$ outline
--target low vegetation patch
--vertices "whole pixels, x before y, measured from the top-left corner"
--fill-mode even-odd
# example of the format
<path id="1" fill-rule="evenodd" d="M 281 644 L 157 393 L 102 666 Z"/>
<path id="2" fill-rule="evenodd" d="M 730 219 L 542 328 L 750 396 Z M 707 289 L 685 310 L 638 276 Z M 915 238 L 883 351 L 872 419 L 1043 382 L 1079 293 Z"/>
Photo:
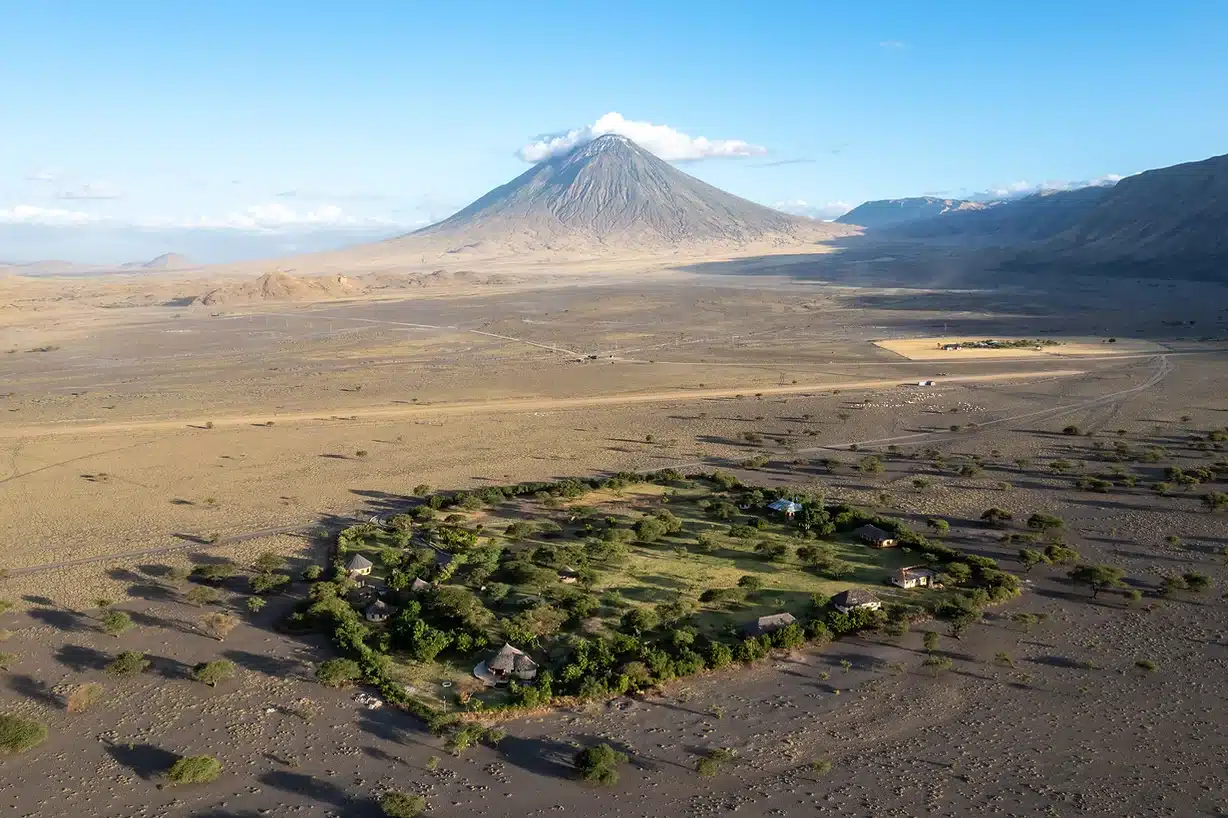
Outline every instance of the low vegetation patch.
<path id="1" fill-rule="evenodd" d="M 8 714 L 0 714 L 0 753 L 5 755 L 23 753 L 41 744 L 49 737 L 48 728 L 40 722 Z"/>
<path id="2" fill-rule="evenodd" d="M 150 665 L 143 652 L 135 651 L 124 651 L 108 664 L 106 670 L 109 675 L 122 677 L 134 675 L 144 672 Z"/>
<path id="3" fill-rule="evenodd" d="M 415 818 L 423 813 L 426 808 L 426 802 L 424 796 L 393 790 L 382 795 L 379 802 L 383 814 L 389 818 Z"/>
<path id="4" fill-rule="evenodd" d="M 78 713 L 86 711 L 102 697 L 104 690 L 103 685 L 96 683 L 85 683 L 73 687 L 66 697 L 65 704 L 67 711 L 73 713 Z"/>
<path id="5" fill-rule="evenodd" d="M 628 762 L 628 755 L 614 749 L 608 744 L 602 744 L 581 750 L 576 754 L 575 764 L 579 777 L 585 781 L 601 786 L 612 787 L 617 783 L 619 777 L 618 768 Z"/>
<path id="6" fill-rule="evenodd" d="M 216 758 L 206 755 L 182 757 L 175 761 L 167 773 L 167 778 L 172 784 L 179 785 L 210 783 L 218 778 L 222 769 L 222 765 Z"/>
<path id="7" fill-rule="evenodd" d="M 214 660 L 196 665 L 193 669 L 192 678 L 213 687 L 222 682 L 233 678 L 235 671 L 234 663 L 228 660 Z"/>

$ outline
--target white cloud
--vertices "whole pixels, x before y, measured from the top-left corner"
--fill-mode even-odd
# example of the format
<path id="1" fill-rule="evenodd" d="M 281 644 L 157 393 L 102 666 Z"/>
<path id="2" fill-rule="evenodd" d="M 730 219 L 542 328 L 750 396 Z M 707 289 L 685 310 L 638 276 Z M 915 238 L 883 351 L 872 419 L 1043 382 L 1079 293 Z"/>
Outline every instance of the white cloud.
<path id="1" fill-rule="evenodd" d="M 778 210 L 796 215 L 801 215 L 816 219 L 829 220 L 836 218 L 853 209 L 854 205 L 847 202 L 837 201 L 822 203 L 812 203 L 799 199 L 776 202 L 773 207 Z"/>
<path id="2" fill-rule="evenodd" d="M 120 198 L 121 194 L 106 182 L 85 183 L 77 188 L 62 191 L 57 194 L 57 198 L 64 200 L 103 200 Z"/>
<path id="3" fill-rule="evenodd" d="M 906 48 L 906 44 L 904 42 L 896 40 L 886 40 L 879 43 L 880 47 L 885 49 L 898 50 Z"/>
<path id="4" fill-rule="evenodd" d="M 204 215 L 195 217 L 107 218 L 83 211 L 27 205 L 17 205 L 7 209 L 0 209 L 0 224 L 67 227 L 84 226 L 111 229 L 183 230 L 221 230 L 256 233 L 288 233 L 318 231 L 373 230 L 412 225 L 421 219 L 390 220 L 382 217 L 362 216 L 349 213 L 334 205 L 324 205 L 304 210 L 291 208 L 279 203 L 248 206 L 221 216 Z"/>
<path id="5" fill-rule="evenodd" d="M 57 181 L 60 176 L 60 172 L 56 170 L 47 168 L 39 168 L 32 171 L 26 175 L 25 179 L 29 181 L 52 183 Z"/>
<path id="6" fill-rule="evenodd" d="M 231 230 L 255 232 L 289 232 L 322 229 L 366 229 L 393 226 L 393 222 L 382 218 L 350 214 L 335 205 L 324 205 L 306 210 L 295 209 L 280 203 L 250 205 L 222 217 L 202 216 L 196 219 L 152 222 L 145 226 Z"/>
<path id="7" fill-rule="evenodd" d="M 535 163 L 561 154 L 605 134 L 618 134 L 626 137 L 664 160 L 673 161 L 754 156 L 768 153 L 765 148 L 741 140 L 709 139 L 705 137 L 692 137 L 668 126 L 630 120 L 615 112 L 609 112 L 592 124 L 560 133 L 545 135 L 522 147 L 517 154 L 523 161 Z"/>
<path id="8" fill-rule="evenodd" d="M 1114 185 L 1126 176 L 1115 174 L 1106 174 L 1089 180 L 1071 181 L 1051 181 L 1034 184 L 1027 181 L 1019 181 L 1004 185 L 994 186 L 986 190 L 973 193 L 963 197 L 977 201 L 995 201 L 1015 199 L 1037 194 L 1072 190 L 1094 186 L 1105 187 Z"/>
<path id="9" fill-rule="evenodd" d="M 54 208 L 47 208 L 31 205 L 17 205 L 8 209 L 0 209 L 0 223 L 51 226 L 64 226 L 81 225 L 99 221 L 96 216 L 85 212 Z"/>

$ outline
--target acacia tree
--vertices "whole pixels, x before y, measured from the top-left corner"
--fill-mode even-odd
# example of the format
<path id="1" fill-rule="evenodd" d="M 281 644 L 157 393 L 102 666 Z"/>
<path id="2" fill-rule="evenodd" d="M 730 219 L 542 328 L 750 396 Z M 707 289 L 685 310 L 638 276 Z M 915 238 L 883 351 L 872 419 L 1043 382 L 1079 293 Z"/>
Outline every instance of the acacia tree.
<path id="1" fill-rule="evenodd" d="M 1025 572 L 1029 572 L 1036 566 L 1040 564 L 1046 564 L 1051 562 L 1045 553 L 1031 549 L 1024 548 L 1019 551 L 1019 560 L 1025 567 Z"/>
<path id="2" fill-rule="evenodd" d="M 981 613 L 970 600 L 962 596 L 943 603 L 935 612 L 938 617 L 948 622 L 951 636 L 957 639 L 961 638 L 963 632 L 968 626 L 980 621 Z"/>
<path id="3" fill-rule="evenodd" d="M 1035 512 L 1027 519 L 1027 525 L 1029 528 L 1043 532 L 1047 532 L 1060 529 L 1064 527 L 1064 522 L 1060 517 L 1040 512 Z"/>
<path id="4" fill-rule="evenodd" d="M 1102 590 L 1119 587 L 1123 585 L 1124 570 L 1116 566 L 1104 565 L 1078 565 L 1067 574 L 1071 580 L 1079 584 L 1087 585 L 1091 590 L 1092 598 L 1096 598 Z"/>
<path id="5" fill-rule="evenodd" d="M 1077 551 L 1064 545 L 1052 544 L 1045 548 L 1044 555 L 1050 563 L 1061 565 L 1072 564 L 1078 561 L 1079 555 Z"/>
<path id="6" fill-rule="evenodd" d="M 1003 509 L 996 507 L 991 507 L 983 512 L 980 519 L 985 522 L 994 527 L 1005 527 L 1006 524 L 1013 519 L 1013 515 L 1009 512 Z"/>

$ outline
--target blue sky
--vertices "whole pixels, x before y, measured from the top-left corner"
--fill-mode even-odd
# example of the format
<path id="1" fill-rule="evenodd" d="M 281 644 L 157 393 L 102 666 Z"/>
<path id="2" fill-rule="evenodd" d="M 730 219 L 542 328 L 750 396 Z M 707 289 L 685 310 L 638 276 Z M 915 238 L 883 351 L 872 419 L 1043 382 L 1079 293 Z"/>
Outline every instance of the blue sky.
<path id="1" fill-rule="evenodd" d="M 727 4 L 684 2 L 557 3 L 63 2 L 5 3 L 0 29 L 0 260 L 64 257 L 111 262 L 185 248 L 208 260 L 326 246 L 397 232 L 443 216 L 528 167 L 516 154 L 540 135 L 588 127 L 610 112 L 697 138 L 741 141 L 748 155 L 687 161 L 684 170 L 747 198 L 827 216 L 866 199 L 942 192 L 945 196 L 1094 179 L 1228 153 L 1228 2 L 917 2 Z"/>

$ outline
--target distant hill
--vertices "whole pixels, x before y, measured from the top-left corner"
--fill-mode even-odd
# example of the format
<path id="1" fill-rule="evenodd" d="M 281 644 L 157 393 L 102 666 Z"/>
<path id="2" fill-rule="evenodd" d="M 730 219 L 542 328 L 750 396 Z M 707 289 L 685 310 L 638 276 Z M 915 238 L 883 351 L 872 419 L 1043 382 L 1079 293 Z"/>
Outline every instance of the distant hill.
<path id="1" fill-rule="evenodd" d="M 1094 186 L 1070 190 L 1046 191 L 1018 199 L 950 213 L 942 217 L 917 220 L 898 224 L 889 228 L 892 235 L 920 238 L 953 238 L 1000 245 L 1012 245 L 1049 238 L 1071 227 L 1102 200 L 1112 188 Z"/>
<path id="2" fill-rule="evenodd" d="M 146 269 L 157 270 L 188 269 L 200 266 L 195 262 L 186 256 L 174 253 L 166 253 L 146 262 L 132 262 L 121 265 L 122 269 Z"/>
<path id="3" fill-rule="evenodd" d="M 279 271 L 264 274 L 255 280 L 221 286 L 194 299 L 192 303 L 196 305 L 213 306 L 269 301 L 304 301 L 357 296 L 362 293 L 363 289 L 345 276 L 298 277 Z"/>
<path id="4" fill-rule="evenodd" d="M 83 274 L 98 269 L 94 266 L 59 260 L 40 260 L 42 261 L 0 264 L 0 268 L 10 275 L 27 276 L 35 277 L 40 276 L 53 276 Z"/>
<path id="5" fill-rule="evenodd" d="M 870 230 L 879 229 L 955 213 L 982 210 L 986 208 L 985 204 L 966 200 L 938 198 L 926 196 L 908 198 L 868 201 L 836 219 L 838 223 L 860 226 Z"/>
<path id="6" fill-rule="evenodd" d="M 1023 255 L 1019 261 L 1046 264 L 1059 259 L 1099 270 L 1144 276 L 1173 274 L 1177 277 L 1218 279 L 1228 281 L 1228 154 L 1145 172 L 1121 180 L 1068 227 L 1037 248 Z"/>
<path id="7" fill-rule="evenodd" d="M 551 251 L 572 250 L 595 253 L 636 252 L 648 249 L 675 249 L 702 246 L 734 246 L 758 242 L 795 243 L 850 233 L 854 230 L 786 214 L 733 195 L 690 176 L 620 135 L 606 135 L 542 162 L 439 223 L 385 243 L 398 249 L 442 250 L 447 253 Z"/>
<path id="8" fill-rule="evenodd" d="M 880 238 L 923 240 L 950 247 L 996 248 L 1002 269 L 1061 269 L 1098 274 L 1149 277 L 1195 278 L 1228 281 L 1228 154 L 1136 174 L 1109 185 L 1045 192 L 976 209 L 959 209 L 917 219 L 903 219 L 890 224 L 891 203 L 868 202 L 840 220 L 870 222 L 868 214 L 888 213 L 888 218 L 871 232 Z M 892 201 L 920 203 L 912 207 L 900 206 L 900 212 L 917 213 L 936 207 L 922 199 Z"/>

